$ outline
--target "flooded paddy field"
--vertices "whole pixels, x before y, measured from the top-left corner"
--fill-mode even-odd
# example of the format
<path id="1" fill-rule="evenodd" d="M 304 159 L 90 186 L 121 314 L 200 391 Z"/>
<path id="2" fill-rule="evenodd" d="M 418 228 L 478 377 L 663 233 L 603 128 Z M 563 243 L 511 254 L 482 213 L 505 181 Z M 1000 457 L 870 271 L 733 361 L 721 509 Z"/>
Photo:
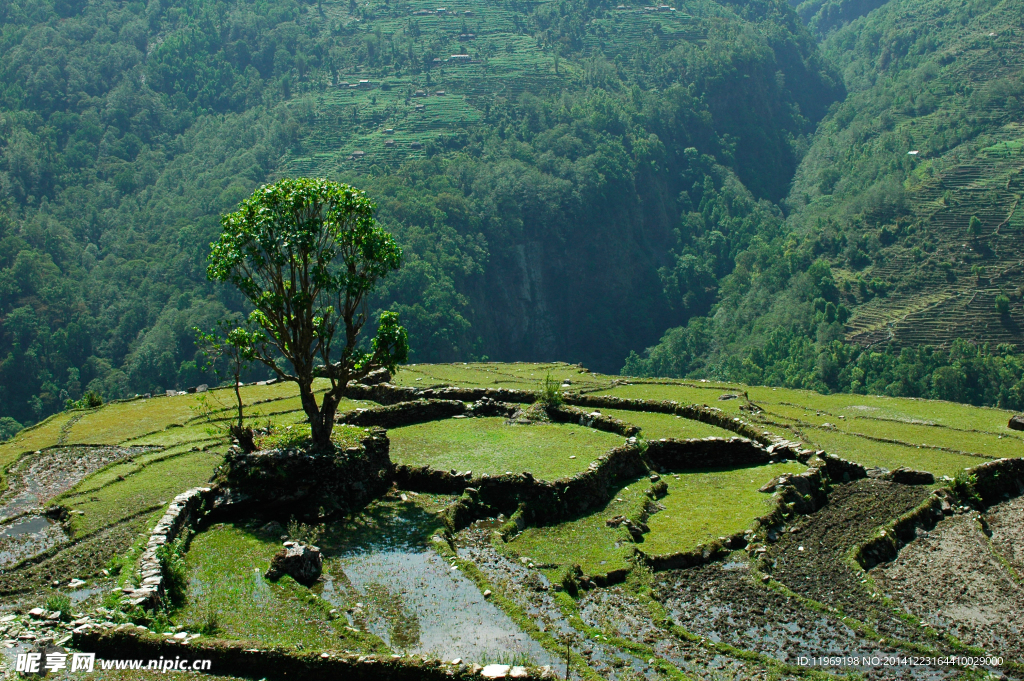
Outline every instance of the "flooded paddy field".
<path id="1" fill-rule="evenodd" d="M 272 522 L 257 528 L 226 524 L 216 525 L 196 535 L 187 554 L 189 579 L 187 603 L 175 620 L 191 630 L 206 628 L 224 637 L 312 649 L 341 649 L 366 652 L 416 653 L 447 660 L 457 659 L 484 664 L 499 661 L 540 666 L 554 661 L 546 650 L 520 629 L 507 614 L 487 600 L 478 587 L 432 547 L 444 534 L 436 513 L 452 498 L 409 494 L 405 503 L 396 498 L 376 501 L 354 517 L 318 528 Z M 287 576 L 273 583 L 263 575 L 283 536 L 314 542 L 323 550 L 323 577 L 308 590 Z M 265 615 L 272 612 L 274 623 L 267 624 Z"/>
<path id="2" fill-rule="evenodd" d="M 66 528 L 56 521 L 62 514 L 46 516 L 42 511 L 45 504 L 65 493 L 100 470 L 122 461 L 128 461 L 147 452 L 147 448 L 127 447 L 75 447 L 60 447 L 39 451 L 22 458 L 8 473 L 8 487 L 0 496 L 0 569 L 9 568 L 24 560 L 52 550 L 71 539 Z"/>

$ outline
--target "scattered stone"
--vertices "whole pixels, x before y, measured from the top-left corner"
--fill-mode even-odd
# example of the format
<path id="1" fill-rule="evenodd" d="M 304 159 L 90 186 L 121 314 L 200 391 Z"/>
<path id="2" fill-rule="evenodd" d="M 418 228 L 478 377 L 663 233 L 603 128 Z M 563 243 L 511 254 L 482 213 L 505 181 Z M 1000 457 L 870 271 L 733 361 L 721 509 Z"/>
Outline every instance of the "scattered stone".
<path id="1" fill-rule="evenodd" d="M 297 542 L 292 541 L 284 543 L 284 548 L 273 557 L 269 568 L 266 574 L 266 578 L 275 581 L 285 574 L 292 576 L 296 581 L 307 586 L 316 582 L 321 577 L 323 559 L 320 549 L 315 546 L 308 546 Z"/>
<path id="2" fill-rule="evenodd" d="M 1008 427 L 1013 430 L 1024 431 L 1024 415 L 1015 415 L 1010 418 L 1008 423 Z"/>
<path id="3" fill-rule="evenodd" d="M 285 530 L 284 526 L 279 522 L 275 521 L 271 521 L 262 526 L 259 531 L 274 535 L 281 535 Z"/>
<path id="4" fill-rule="evenodd" d="M 507 677 L 511 669 L 510 665 L 495 664 L 491 664 L 484 667 L 481 672 L 481 676 L 484 678 L 494 679 Z"/>

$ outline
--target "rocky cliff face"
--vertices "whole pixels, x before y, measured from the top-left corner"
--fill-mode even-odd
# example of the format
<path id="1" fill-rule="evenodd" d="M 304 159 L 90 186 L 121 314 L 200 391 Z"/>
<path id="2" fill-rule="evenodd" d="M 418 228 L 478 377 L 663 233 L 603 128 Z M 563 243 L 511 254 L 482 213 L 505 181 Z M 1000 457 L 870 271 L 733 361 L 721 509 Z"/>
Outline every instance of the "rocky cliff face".
<path id="1" fill-rule="evenodd" d="M 674 227 L 680 219 L 668 182 L 648 187 L 649 204 L 603 216 L 600 221 L 588 223 L 563 239 L 551 233 L 519 242 L 505 252 L 493 252 L 483 282 L 470 293 L 475 314 L 474 327 L 480 331 L 485 353 L 493 360 L 535 359 L 581 362 L 598 371 L 616 372 L 630 349 L 654 344 L 667 326 L 684 322 L 679 312 L 670 308 L 658 276 L 658 268 L 670 264 Z"/>

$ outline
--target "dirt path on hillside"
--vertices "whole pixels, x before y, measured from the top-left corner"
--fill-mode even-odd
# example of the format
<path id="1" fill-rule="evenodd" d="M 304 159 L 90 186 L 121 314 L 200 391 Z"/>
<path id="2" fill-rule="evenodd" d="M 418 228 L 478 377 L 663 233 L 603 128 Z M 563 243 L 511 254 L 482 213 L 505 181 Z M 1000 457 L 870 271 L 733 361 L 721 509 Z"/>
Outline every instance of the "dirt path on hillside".
<path id="1" fill-rule="evenodd" d="M 1024 657 L 1024 589 L 997 558 L 974 512 L 950 517 L 903 548 L 895 561 L 875 568 L 871 573 L 881 589 L 903 604 L 906 610 L 943 632 L 955 636 L 965 643 L 983 648 L 990 654 L 1021 661 Z"/>

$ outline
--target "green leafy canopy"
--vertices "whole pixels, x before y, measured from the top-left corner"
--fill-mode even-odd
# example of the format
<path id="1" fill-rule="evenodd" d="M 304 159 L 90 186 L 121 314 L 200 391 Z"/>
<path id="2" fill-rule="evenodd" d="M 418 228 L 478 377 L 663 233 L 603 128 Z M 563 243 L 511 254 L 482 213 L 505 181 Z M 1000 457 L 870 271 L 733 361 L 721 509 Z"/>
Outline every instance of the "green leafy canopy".
<path id="1" fill-rule="evenodd" d="M 234 329 L 227 340 L 240 349 L 245 357 L 263 362 L 283 379 L 297 382 L 313 427 L 314 439 L 328 442 L 335 407 L 346 384 L 381 366 L 393 371 L 408 357 L 408 338 L 395 313 L 382 311 L 378 330 L 368 353 L 361 350 L 357 339 L 367 320 L 365 297 L 381 279 L 401 266 L 402 252 L 394 238 L 374 221 L 375 204 L 356 188 L 324 179 L 287 179 L 259 188 L 233 212 L 222 217 L 222 237 L 212 245 L 207 273 L 211 280 L 234 284 L 253 306 L 248 329 Z M 312 398 L 311 382 L 317 375 L 330 379 L 332 386 L 319 410 Z M 278 355 L 292 363 L 293 374 L 277 362 Z M 318 431 L 318 421 L 327 433 Z"/>

